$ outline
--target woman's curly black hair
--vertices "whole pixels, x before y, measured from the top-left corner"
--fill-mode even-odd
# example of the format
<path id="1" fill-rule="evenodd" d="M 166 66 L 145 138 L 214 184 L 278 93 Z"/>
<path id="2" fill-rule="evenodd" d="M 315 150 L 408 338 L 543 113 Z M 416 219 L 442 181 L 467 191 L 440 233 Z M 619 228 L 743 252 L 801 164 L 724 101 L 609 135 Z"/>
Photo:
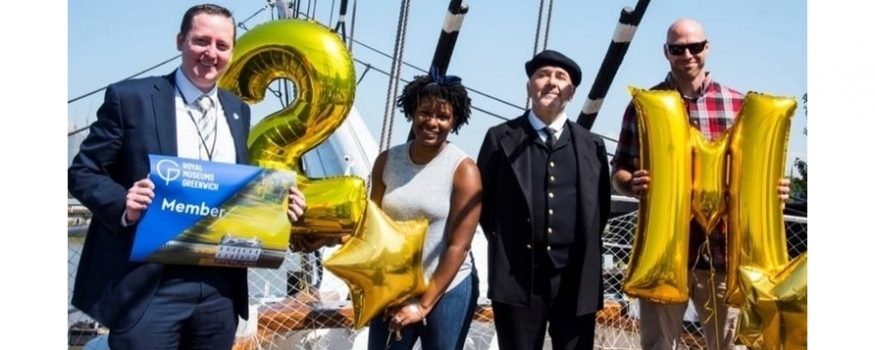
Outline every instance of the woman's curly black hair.
<path id="1" fill-rule="evenodd" d="M 422 75 L 416 77 L 404 87 L 402 94 L 396 99 L 396 106 L 401 108 L 407 120 L 412 121 L 420 100 L 428 98 L 435 98 L 447 101 L 452 107 L 454 116 L 453 123 L 452 132 L 457 134 L 461 126 L 468 123 L 471 112 L 470 106 L 472 101 L 468 96 L 466 88 L 459 82 L 452 84 L 442 84 L 434 81 L 432 77 L 428 75 Z"/>

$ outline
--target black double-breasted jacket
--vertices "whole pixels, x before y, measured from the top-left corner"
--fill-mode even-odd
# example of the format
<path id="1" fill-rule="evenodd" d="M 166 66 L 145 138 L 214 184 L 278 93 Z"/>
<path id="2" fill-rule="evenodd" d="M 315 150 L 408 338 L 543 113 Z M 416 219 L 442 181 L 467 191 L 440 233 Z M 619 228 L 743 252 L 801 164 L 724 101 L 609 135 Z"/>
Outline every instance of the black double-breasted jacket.
<path id="1" fill-rule="evenodd" d="M 534 274 L 533 270 L 535 255 L 533 215 L 546 215 L 532 212 L 532 196 L 543 196 L 545 193 L 531 193 L 531 168 L 540 165 L 532 164 L 532 154 L 535 150 L 536 132 L 524 115 L 489 129 L 482 144 L 478 158 L 478 162 L 483 184 L 483 201 L 480 223 L 488 240 L 489 298 L 497 302 L 527 307 L 531 297 Z M 566 131 L 570 131 L 577 164 L 577 203 L 568 203 L 577 207 L 577 222 L 574 242 L 571 248 L 568 270 L 576 272 L 567 278 L 577 278 L 577 281 L 563 281 L 578 284 L 576 307 L 578 316 L 598 311 L 603 305 L 602 258 L 601 234 L 605 227 L 610 211 L 610 192 L 609 166 L 603 140 L 581 126 L 572 122 L 567 124 Z"/>

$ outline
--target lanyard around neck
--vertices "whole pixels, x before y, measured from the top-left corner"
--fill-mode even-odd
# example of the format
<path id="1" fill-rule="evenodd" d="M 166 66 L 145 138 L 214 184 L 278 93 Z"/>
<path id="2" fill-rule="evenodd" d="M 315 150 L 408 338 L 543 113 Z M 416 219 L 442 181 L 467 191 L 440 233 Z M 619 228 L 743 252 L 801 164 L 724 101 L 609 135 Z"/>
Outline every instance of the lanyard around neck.
<path id="1" fill-rule="evenodd" d="M 218 139 L 217 129 L 218 125 L 218 119 L 217 114 L 213 127 L 213 137 L 212 144 L 209 148 L 207 145 L 206 140 L 201 131 L 197 120 L 192 113 L 188 102 L 177 84 L 176 88 L 183 100 L 185 105 L 185 109 L 193 124 L 203 147 L 207 155 L 209 161 L 212 161 L 217 139 Z M 203 111 L 201 118 L 206 118 L 209 109 Z M 212 109 L 217 111 L 217 107 Z M 210 99 L 211 105 L 212 103 L 212 99 Z"/>

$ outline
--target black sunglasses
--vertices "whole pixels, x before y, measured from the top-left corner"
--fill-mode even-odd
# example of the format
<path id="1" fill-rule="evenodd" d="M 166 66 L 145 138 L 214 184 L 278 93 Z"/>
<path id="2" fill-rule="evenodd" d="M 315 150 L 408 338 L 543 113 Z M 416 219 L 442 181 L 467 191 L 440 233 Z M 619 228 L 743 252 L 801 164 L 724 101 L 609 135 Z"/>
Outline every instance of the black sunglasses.
<path id="1" fill-rule="evenodd" d="M 665 44 L 670 54 L 675 55 L 682 55 L 685 50 L 689 50 L 690 54 L 694 55 L 702 52 L 708 42 L 707 40 L 700 42 L 696 43 L 682 44 Z"/>

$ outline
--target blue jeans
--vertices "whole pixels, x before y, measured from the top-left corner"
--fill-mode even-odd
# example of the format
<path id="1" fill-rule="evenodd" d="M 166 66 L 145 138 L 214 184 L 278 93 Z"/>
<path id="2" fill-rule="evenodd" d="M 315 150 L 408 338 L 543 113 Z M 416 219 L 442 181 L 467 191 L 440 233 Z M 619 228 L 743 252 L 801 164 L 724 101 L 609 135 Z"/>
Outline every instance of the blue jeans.
<path id="1" fill-rule="evenodd" d="M 388 324 L 380 314 L 370 322 L 368 349 L 373 350 L 391 349 L 396 350 L 413 348 L 417 339 L 421 339 L 421 345 L 423 350 L 463 349 L 479 294 L 479 281 L 476 273 L 476 269 L 472 269 L 472 273 L 459 284 L 444 294 L 426 317 L 427 325 L 420 323 L 408 325 L 401 330 L 402 339 L 398 342 L 393 338 L 387 348 L 387 340 L 389 336 Z"/>

